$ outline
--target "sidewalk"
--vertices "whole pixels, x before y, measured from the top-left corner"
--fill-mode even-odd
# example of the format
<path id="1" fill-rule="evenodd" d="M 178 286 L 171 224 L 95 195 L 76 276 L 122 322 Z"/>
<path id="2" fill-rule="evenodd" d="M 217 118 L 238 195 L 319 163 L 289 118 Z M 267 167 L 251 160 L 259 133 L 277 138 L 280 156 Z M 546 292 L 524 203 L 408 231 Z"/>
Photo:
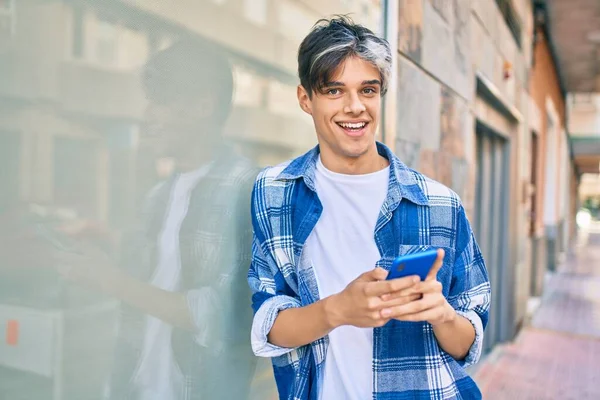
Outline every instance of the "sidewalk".
<path id="1" fill-rule="evenodd" d="M 541 304 L 534 316 L 531 324 L 523 329 L 514 342 L 498 348 L 477 371 L 475 378 L 481 389 L 485 400 L 511 400 L 600 399 L 600 230 L 596 227 L 593 231 L 581 237 L 572 257 L 549 281 Z"/>

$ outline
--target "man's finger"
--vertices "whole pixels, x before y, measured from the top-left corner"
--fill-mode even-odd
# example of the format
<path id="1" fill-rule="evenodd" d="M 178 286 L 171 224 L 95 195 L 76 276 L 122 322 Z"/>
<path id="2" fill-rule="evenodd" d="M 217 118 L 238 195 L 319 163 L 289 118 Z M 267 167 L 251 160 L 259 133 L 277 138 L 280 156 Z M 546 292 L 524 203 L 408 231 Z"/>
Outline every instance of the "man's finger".
<path id="1" fill-rule="evenodd" d="M 391 293 L 406 289 L 414 285 L 420 281 L 419 276 L 410 276 L 401 278 L 376 282 L 372 282 L 365 287 L 365 294 L 368 296 L 380 296 Z"/>
<path id="2" fill-rule="evenodd" d="M 403 296 L 399 296 L 385 300 L 382 301 L 381 308 L 389 308 L 409 303 L 415 301 L 422 299 L 422 295 L 418 293 Z"/>
<path id="3" fill-rule="evenodd" d="M 390 301 L 396 299 L 414 295 L 418 295 L 421 296 L 424 292 L 419 282 L 413 286 L 399 291 L 386 294 L 382 295 L 381 298 L 384 301 Z"/>
<path id="4" fill-rule="evenodd" d="M 436 280 L 427 280 L 429 281 L 424 281 L 415 286 L 414 290 L 418 293 L 422 294 L 437 293 L 442 293 L 443 287 L 442 283 Z"/>
<path id="5" fill-rule="evenodd" d="M 393 318 L 400 321 L 415 322 L 429 321 L 440 317 L 438 309 L 429 309 L 424 311 L 412 314 L 406 314 Z"/>
<path id="6" fill-rule="evenodd" d="M 401 290 L 396 292 L 382 295 L 381 298 L 384 301 L 389 301 L 395 299 L 404 297 L 416 294 L 421 295 L 431 293 L 442 292 L 443 286 L 439 281 L 435 280 L 430 280 L 426 281 L 422 281 L 406 289 Z"/>
<path id="7" fill-rule="evenodd" d="M 426 280 L 435 280 L 439 271 L 443 264 L 443 260 L 445 255 L 445 251 L 442 249 L 438 249 L 437 253 L 437 257 L 435 261 L 426 278 Z"/>
<path id="8" fill-rule="evenodd" d="M 374 269 L 364 273 L 360 275 L 357 279 L 357 281 L 375 282 L 380 281 L 384 281 L 387 277 L 388 273 L 385 269 L 378 267 Z"/>
<path id="9" fill-rule="evenodd" d="M 408 288 L 399 291 L 382 295 L 381 298 L 384 301 L 390 301 L 396 299 L 414 295 L 418 294 L 420 297 L 421 293 L 417 288 L 421 285 L 418 283 Z"/>
<path id="10" fill-rule="evenodd" d="M 381 310 L 382 317 L 387 318 L 401 319 L 402 316 L 407 315 L 421 313 L 432 308 L 436 307 L 438 304 L 438 299 L 432 296 L 433 297 L 423 297 L 422 299 L 401 305 L 391 307 L 387 307 Z"/>

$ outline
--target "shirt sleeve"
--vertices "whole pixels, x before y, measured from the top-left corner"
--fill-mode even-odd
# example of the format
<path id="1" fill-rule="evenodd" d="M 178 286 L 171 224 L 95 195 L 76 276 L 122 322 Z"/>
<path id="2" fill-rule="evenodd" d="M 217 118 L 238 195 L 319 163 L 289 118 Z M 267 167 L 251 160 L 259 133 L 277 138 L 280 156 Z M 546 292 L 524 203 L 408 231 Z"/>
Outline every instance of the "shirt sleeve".
<path id="1" fill-rule="evenodd" d="M 247 337 L 250 330 L 252 314 L 248 302 L 249 292 L 246 282 L 247 267 L 250 261 L 252 234 L 251 219 L 248 205 L 250 195 L 257 171 L 253 169 L 249 169 L 243 173 L 229 177 L 235 184 L 225 188 L 231 200 L 230 204 L 216 208 L 213 223 L 214 229 L 196 233 L 196 251 L 207 254 L 201 277 L 184 294 L 187 305 L 194 328 L 193 334 L 198 345 L 217 350 L 225 343 L 240 342 L 247 343 Z"/>
<path id="2" fill-rule="evenodd" d="M 482 349 L 484 330 L 488 322 L 491 288 L 484 260 L 467 218 L 463 207 L 461 206 L 458 214 L 457 241 L 457 250 L 448 301 L 458 314 L 469 320 L 475 329 L 475 339 L 465 359 L 460 362 L 464 367 L 478 362 L 481 355 Z"/>
<path id="3" fill-rule="evenodd" d="M 252 306 L 254 313 L 251 334 L 251 344 L 255 355 L 262 357 L 277 357 L 292 352 L 294 348 L 285 348 L 274 345 L 268 342 L 268 335 L 271 330 L 278 315 L 282 311 L 290 308 L 301 307 L 301 302 L 299 297 L 287 283 L 272 254 L 268 248 L 268 244 L 276 240 L 264 232 L 270 231 L 268 215 L 265 204 L 264 189 L 260 186 L 260 176 L 254 189 L 251 203 L 253 230 L 254 230 L 252 250 L 252 257 L 248 274 L 248 281 L 252 294 Z"/>

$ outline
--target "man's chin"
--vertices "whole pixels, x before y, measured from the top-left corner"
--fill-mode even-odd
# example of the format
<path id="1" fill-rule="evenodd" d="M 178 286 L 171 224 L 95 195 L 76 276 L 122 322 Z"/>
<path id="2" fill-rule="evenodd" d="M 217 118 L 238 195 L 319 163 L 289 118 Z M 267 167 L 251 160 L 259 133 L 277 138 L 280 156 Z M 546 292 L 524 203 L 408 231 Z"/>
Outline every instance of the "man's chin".
<path id="1" fill-rule="evenodd" d="M 175 171 L 176 163 L 175 159 L 171 157 L 159 157 L 156 162 L 156 171 L 159 178 L 166 178 L 172 174 Z"/>
<path id="2" fill-rule="evenodd" d="M 371 141 L 362 141 L 354 143 L 351 143 L 344 147 L 343 149 L 346 156 L 352 158 L 359 158 L 369 153 L 375 145 L 375 140 Z"/>

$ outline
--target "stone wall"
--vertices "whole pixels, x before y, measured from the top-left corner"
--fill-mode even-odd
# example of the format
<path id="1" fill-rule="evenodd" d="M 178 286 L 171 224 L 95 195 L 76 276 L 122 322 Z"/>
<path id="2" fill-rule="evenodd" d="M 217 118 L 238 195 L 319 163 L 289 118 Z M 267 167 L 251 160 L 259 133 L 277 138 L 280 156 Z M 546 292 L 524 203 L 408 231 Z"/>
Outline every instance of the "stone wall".
<path id="1" fill-rule="evenodd" d="M 471 59 L 470 27 L 471 1 L 421 0 L 400 0 L 398 40 L 400 53 L 398 65 L 397 132 L 395 140 L 396 153 L 410 166 L 454 189 L 462 197 L 468 192 L 470 171 L 468 155 L 473 133 L 473 119 L 468 107 L 474 96 L 474 77 Z"/>
<path id="2" fill-rule="evenodd" d="M 396 152 L 406 164 L 449 186 L 460 195 L 470 215 L 474 209 L 475 169 L 475 156 L 474 152 L 476 81 L 478 74 L 490 81 L 509 105 L 518 109 L 529 107 L 522 104 L 522 94 L 526 92 L 531 40 L 527 35 L 531 30 L 530 24 L 531 6 L 521 4 L 515 9 L 523 19 L 523 46 L 519 48 L 512 36 L 494 0 L 399 0 L 398 39 L 399 54 L 398 71 Z M 509 77 L 504 77 L 505 68 L 509 69 Z"/>

